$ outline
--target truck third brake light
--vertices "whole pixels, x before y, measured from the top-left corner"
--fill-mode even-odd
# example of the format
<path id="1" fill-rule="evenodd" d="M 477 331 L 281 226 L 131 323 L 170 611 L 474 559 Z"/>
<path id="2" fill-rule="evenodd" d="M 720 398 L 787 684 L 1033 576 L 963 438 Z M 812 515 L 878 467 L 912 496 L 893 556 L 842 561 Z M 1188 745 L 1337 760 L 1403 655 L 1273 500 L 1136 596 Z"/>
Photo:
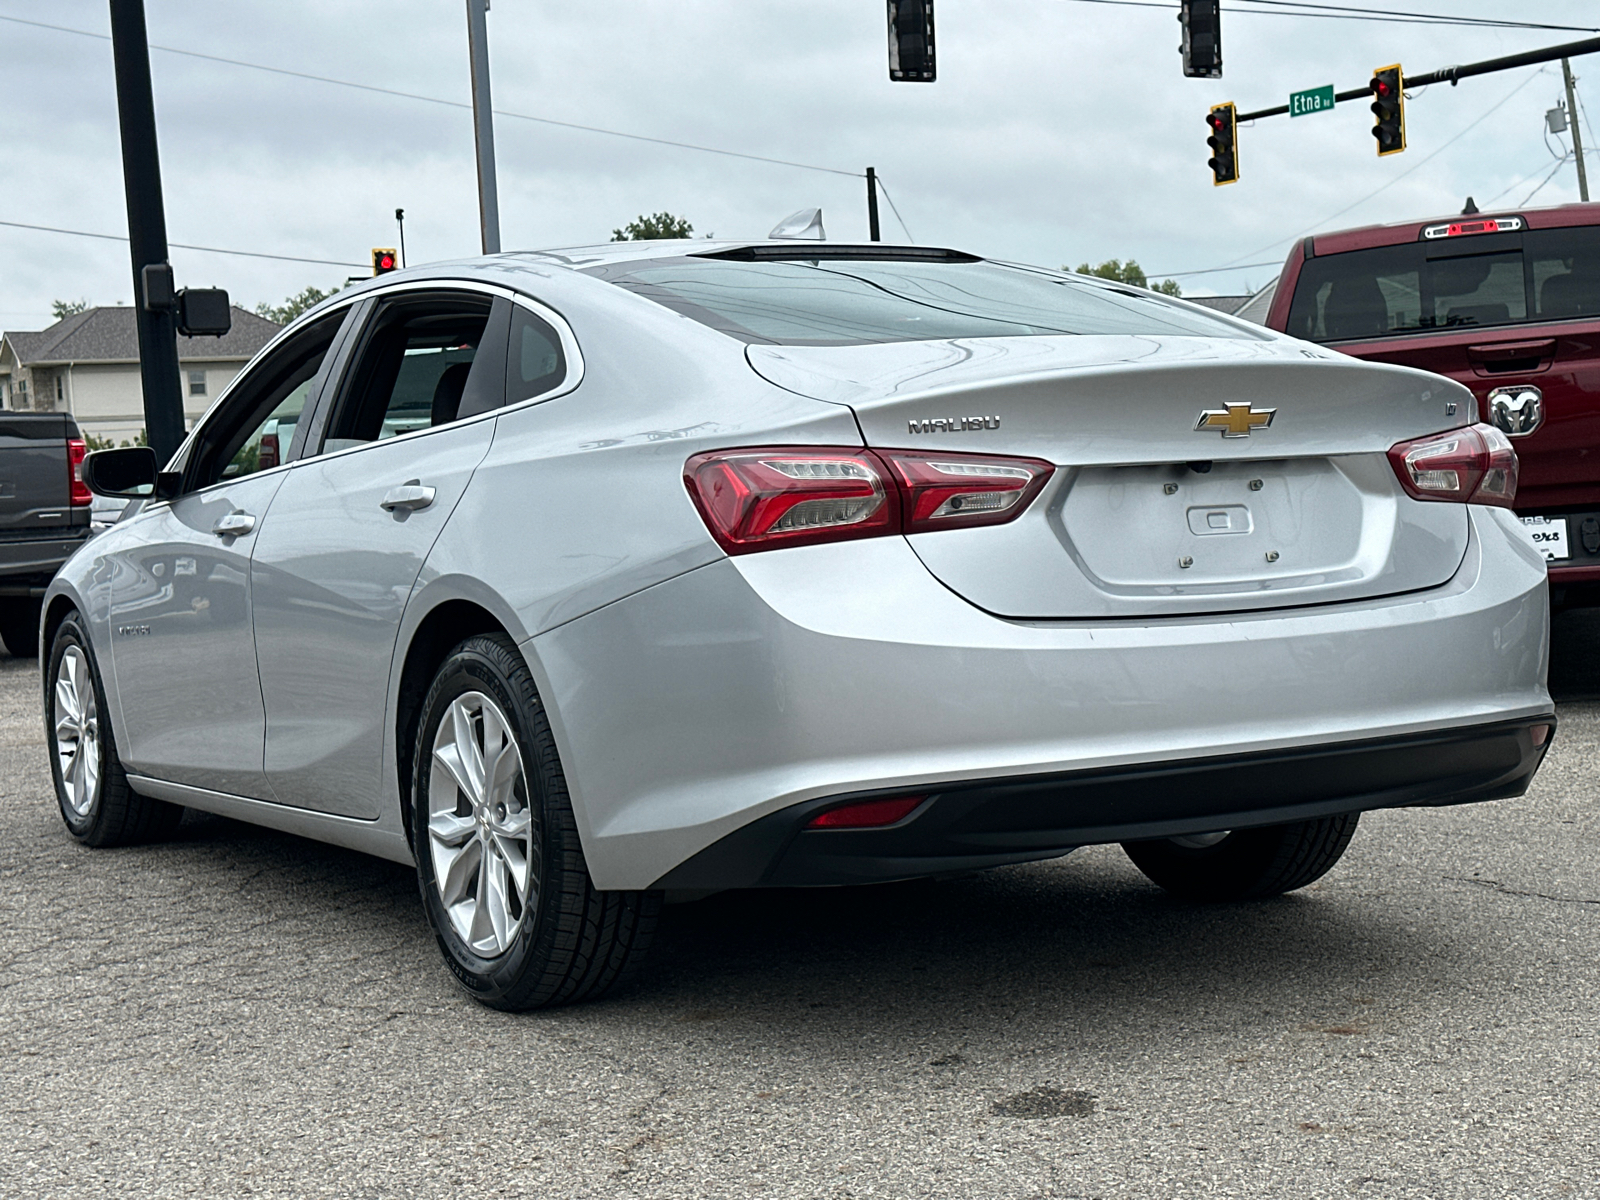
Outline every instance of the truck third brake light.
<path id="1" fill-rule="evenodd" d="M 730 554 L 856 538 L 1005 523 L 1021 513 L 1044 486 L 1055 467 L 1041 460 L 1003 456 L 824 447 L 774 447 L 719 451 L 693 456 L 684 466 L 687 490 L 716 540 Z"/>

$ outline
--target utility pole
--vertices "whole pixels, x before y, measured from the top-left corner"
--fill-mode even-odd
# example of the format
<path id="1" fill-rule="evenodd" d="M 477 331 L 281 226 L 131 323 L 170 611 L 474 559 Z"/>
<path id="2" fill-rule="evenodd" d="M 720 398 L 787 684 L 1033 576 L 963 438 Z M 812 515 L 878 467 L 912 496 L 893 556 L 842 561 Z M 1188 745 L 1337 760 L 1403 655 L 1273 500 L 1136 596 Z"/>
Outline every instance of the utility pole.
<path id="1" fill-rule="evenodd" d="M 185 429 L 175 324 L 176 299 L 168 253 L 143 0 L 110 0 L 110 15 L 140 363 L 147 441 L 164 467 L 184 439 Z"/>
<path id="2" fill-rule="evenodd" d="M 866 170 L 866 180 L 869 226 L 869 239 L 873 242 L 881 241 L 877 191 L 877 180 L 875 168 L 868 166 Z"/>
<path id="3" fill-rule="evenodd" d="M 487 0 L 466 0 L 471 70 L 476 156 L 480 203 L 481 233 L 483 254 L 495 254 L 500 252 L 500 237 L 486 25 Z"/>
<path id="4" fill-rule="evenodd" d="M 1570 115 L 1570 125 L 1577 168 L 1580 195 L 1581 201 L 1588 202 L 1589 196 L 1584 156 L 1581 138 L 1579 115 L 1576 102 L 1574 81 L 1568 57 L 1561 58 L 1568 111 Z"/>
<path id="5" fill-rule="evenodd" d="M 397 207 L 395 210 L 395 216 L 399 229 L 399 243 L 400 265 L 403 269 L 405 265 L 404 218 L 404 208 Z"/>

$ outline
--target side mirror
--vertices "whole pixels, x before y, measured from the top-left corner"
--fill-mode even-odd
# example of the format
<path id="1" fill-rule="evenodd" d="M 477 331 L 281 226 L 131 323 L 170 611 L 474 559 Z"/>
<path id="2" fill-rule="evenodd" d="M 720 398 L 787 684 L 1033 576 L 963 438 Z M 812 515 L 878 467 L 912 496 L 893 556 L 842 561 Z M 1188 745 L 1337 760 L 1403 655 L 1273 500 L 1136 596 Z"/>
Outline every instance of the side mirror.
<path id="1" fill-rule="evenodd" d="M 83 481 L 94 494 L 118 499 L 146 499 L 155 494 L 159 467 L 154 449 L 141 446 L 101 450 L 88 454 L 81 467 Z"/>

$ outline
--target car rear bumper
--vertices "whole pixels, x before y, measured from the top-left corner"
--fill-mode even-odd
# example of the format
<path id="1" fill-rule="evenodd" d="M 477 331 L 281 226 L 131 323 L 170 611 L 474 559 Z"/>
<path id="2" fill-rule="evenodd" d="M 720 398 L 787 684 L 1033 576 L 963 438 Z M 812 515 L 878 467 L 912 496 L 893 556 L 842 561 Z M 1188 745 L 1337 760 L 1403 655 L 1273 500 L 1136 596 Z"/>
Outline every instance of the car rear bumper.
<path id="1" fill-rule="evenodd" d="M 1024 622 L 999 619 L 963 601 L 933 579 L 904 539 L 882 538 L 753 554 L 697 568 L 525 641 L 560 750 L 591 874 L 602 889 L 648 888 L 737 830 L 794 806 L 856 794 L 944 794 L 1033 777 L 1049 789 L 1089 771 L 1149 772 L 1200 760 L 1317 752 L 1372 741 L 1511 723 L 1548 723 L 1553 706 L 1545 686 L 1549 621 L 1545 566 L 1509 511 L 1478 508 L 1463 566 L 1446 585 L 1407 595 L 1303 608 L 1145 620 Z M 1122 822 L 1105 817 L 1051 817 L 1049 844 L 1028 852 L 1040 858 L 1080 840 L 1105 840 L 1113 826 L 1148 826 L 1160 813 L 1133 812 Z M 1355 809 L 1400 803 L 1427 780 L 1403 772 L 1388 784 L 1368 779 L 1348 797 Z M 1308 795 L 1326 802 L 1304 770 L 1283 775 L 1287 794 L 1261 796 L 1276 819 Z M 1232 809 L 1178 817 L 1237 825 L 1246 818 Z M 1466 794 L 1451 783 L 1440 794 Z"/>
<path id="2" fill-rule="evenodd" d="M 815 816 L 842 803 L 905 794 L 905 790 L 823 798 L 787 807 L 743 826 L 667 873 L 655 886 L 691 890 L 770 886 L 846 885 L 913 878 L 1059 856 L 1078 846 L 1169 837 L 1293 822 L 1384 807 L 1449 805 L 1514 797 L 1523 794 L 1546 751 L 1556 722 L 1553 713 L 1540 718 L 1311 748 L 934 787 L 914 812 L 891 826 L 873 829 L 808 829 Z"/>

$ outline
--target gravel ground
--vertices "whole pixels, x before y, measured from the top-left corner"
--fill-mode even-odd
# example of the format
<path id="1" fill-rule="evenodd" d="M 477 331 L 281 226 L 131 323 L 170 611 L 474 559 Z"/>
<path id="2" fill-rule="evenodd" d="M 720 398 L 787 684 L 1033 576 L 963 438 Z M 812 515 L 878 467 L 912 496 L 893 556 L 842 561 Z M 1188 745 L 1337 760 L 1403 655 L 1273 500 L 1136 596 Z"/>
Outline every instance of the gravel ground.
<path id="1" fill-rule="evenodd" d="M 730 894 L 669 909 L 649 978 L 616 1001 L 518 1017 L 482 1010 L 455 992 L 424 922 L 411 873 L 390 863 L 192 813 L 171 844 L 89 852 L 67 838 L 55 810 L 43 748 L 36 665 L 0 656 L 0 1196 L 675 1197 L 1600 1197 L 1600 787 L 1595 780 L 1600 702 L 1564 701 L 1557 744 L 1528 797 L 1485 806 L 1368 815 L 1343 863 L 1315 887 L 1264 904 L 1196 910 L 1168 901 L 1110 847 L 952 882 L 845 891 Z M 1566 696 L 1600 691 L 1600 615 L 1576 614 L 1558 624 L 1555 679 Z"/>

